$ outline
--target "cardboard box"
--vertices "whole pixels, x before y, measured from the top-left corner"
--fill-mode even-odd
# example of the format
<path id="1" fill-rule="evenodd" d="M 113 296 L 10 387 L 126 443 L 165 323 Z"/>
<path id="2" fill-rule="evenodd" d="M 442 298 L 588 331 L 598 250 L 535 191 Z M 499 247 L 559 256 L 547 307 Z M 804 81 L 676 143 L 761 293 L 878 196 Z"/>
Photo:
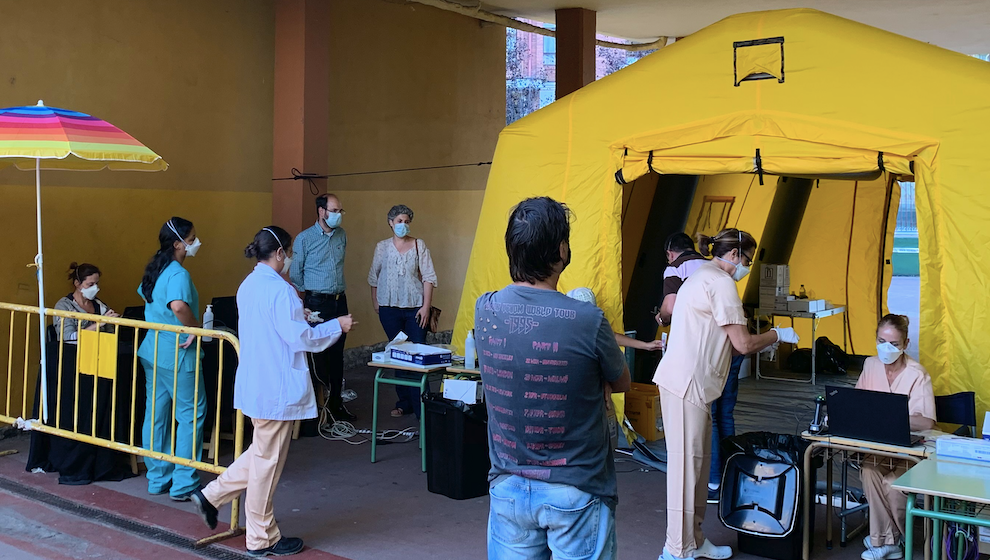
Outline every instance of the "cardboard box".
<path id="1" fill-rule="evenodd" d="M 761 295 L 759 302 L 760 309 L 769 310 L 782 309 L 787 310 L 788 296 L 769 296 Z"/>
<path id="2" fill-rule="evenodd" d="M 826 308 L 826 304 L 825 300 L 799 299 L 787 302 L 787 311 L 806 312 L 811 312 L 824 311 Z"/>
<path id="3" fill-rule="evenodd" d="M 773 297 L 784 297 L 788 296 L 788 288 L 783 286 L 762 286 L 761 284 L 759 291 L 761 298 L 768 296 Z"/>
<path id="4" fill-rule="evenodd" d="M 390 353 L 391 360 L 395 361 L 404 362 L 420 366 L 426 366 L 444 364 L 450 364 L 452 360 L 452 353 L 448 350 L 438 347 L 414 343 L 402 343 L 391 346 Z"/>
<path id="5" fill-rule="evenodd" d="M 774 308 L 775 311 L 788 311 L 789 309 L 789 302 L 785 300 L 785 301 L 781 302 L 777 302 Z"/>
<path id="6" fill-rule="evenodd" d="M 663 431 L 657 428 L 657 422 L 661 417 L 661 413 L 658 387 L 653 384 L 632 383 L 630 390 L 625 393 L 625 413 L 636 432 L 648 441 L 654 441 L 663 438 Z"/>
<path id="7" fill-rule="evenodd" d="M 785 265 L 762 264 L 761 267 L 761 276 L 760 287 L 778 287 L 789 288 L 790 283 L 789 272 L 789 267 Z"/>

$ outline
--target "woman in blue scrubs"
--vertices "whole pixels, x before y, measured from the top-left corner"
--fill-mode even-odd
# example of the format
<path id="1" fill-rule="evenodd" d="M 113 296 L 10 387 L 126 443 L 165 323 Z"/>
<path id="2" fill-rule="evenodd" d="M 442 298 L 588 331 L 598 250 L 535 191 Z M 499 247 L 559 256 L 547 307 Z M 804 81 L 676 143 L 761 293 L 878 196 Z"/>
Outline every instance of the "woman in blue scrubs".
<path id="1" fill-rule="evenodd" d="M 146 410 L 143 431 L 143 444 L 146 449 L 172 454 L 172 426 L 175 430 L 174 456 L 199 460 L 203 441 L 203 422 L 206 415 L 206 392 L 202 372 L 196 370 L 196 342 L 194 336 L 177 335 L 171 332 L 149 331 L 137 351 L 146 376 Z M 160 247 L 147 266 L 138 292 L 145 301 L 145 321 L 177 326 L 200 327 L 198 293 L 187 270 L 182 266 L 185 258 L 195 256 L 201 244 L 191 221 L 174 216 L 162 226 L 159 235 Z M 146 457 L 148 492 L 154 495 L 168 493 L 174 501 L 188 501 L 190 494 L 200 488 L 200 478 L 196 469 Z"/>

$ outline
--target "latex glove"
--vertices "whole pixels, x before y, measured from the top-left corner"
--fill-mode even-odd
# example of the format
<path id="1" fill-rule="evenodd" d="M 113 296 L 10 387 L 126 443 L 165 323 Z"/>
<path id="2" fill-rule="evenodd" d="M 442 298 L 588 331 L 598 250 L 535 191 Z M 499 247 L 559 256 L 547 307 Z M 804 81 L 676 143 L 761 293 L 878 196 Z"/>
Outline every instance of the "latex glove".
<path id="1" fill-rule="evenodd" d="M 778 342 L 783 342 L 795 344 L 799 343 L 799 338 L 794 329 L 787 327 L 783 328 L 775 327 L 771 329 L 776 332 L 778 338 Z"/>

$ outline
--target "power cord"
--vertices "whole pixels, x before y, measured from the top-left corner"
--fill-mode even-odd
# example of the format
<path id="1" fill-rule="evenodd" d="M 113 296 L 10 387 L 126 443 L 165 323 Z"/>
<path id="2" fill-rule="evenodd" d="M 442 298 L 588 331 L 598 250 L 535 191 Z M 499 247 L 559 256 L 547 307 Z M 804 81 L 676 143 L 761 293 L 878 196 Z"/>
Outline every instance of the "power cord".
<path id="1" fill-rule="evenodd" d="M 319 407 L 318 423 L 320 436 L 329 441 L 342 441 L 351 445 L 359 445 L 371 441 L 366 437 L 355 441 L 351 439 L 359 435 L 371 435 L 371 430 L 364 429 L 358 430 L 349 422 L 335 419 L 329 405 L 331 396 L 330 388 L 317 376 L 313 376 L 324 388 L 325 400 Z M 420 434 L 416 426 L 411 426 L 402 430 L 383 430 L 376 436 L 379 441 L 399 443 L 405 443 L 411 441 Z M 307 354 L 309 363 L 315 372 L 315 362 L 311 354 Z M 354 395 L 350 400 L 357 396 L 353 390 L 346 390 Z M 406 440 L 394 441 L 404 436 Z"/>

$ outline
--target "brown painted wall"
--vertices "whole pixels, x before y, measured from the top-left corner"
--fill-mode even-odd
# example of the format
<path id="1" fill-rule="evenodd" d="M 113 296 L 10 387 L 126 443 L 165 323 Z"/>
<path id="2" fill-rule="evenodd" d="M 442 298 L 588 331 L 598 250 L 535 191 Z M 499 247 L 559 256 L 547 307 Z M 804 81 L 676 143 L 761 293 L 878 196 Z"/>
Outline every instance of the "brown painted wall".
<path id="1" fill-rule="evenodd" d="M 481 25 L 475 20 L 423 6 L 395 4 L 378 0 L 340 0 L 333 3 L 330 27 L 331 55 L 330 141 L 329 166 L 330 174 L 434 166 L 489 161 L 505 119 L 505 28 Z M 348 338 L 348 346 L 384 341 L 384 333 L 373 311 L 367 279 L 375 243 L 392 235 L 385 221 L 388 210 L 393 204 L 407 204 L 415 213 L 411 234 L 424 239 L 432 251 L 440 285 L 434 303 L 443 310 L 441 328 L 452 328 L 487 180 L 488 166 L 348 177 L 329 180 L 328 190 L 338 194 L 347 213 L 342 223 L 348 234 L 346 273 L 350 309 L 361 323 Z"/>

